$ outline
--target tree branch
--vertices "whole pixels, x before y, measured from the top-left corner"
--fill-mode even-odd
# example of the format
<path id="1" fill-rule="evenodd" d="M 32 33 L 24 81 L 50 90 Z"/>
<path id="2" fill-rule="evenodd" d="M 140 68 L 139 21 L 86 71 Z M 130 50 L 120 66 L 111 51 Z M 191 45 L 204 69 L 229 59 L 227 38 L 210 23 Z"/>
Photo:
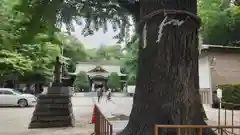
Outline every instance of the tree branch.
<path id="1" fill-rule="evenodd" d="M 240 6 L 240 0 L 232 0 L 233 2 L 236 6 Z"/>
<path id="2" fill-rule="evenodd" d="M 139 22 L 140 20 L 140 5 L 138 1 L 126 0 L 118 0 L 119 5 L 124 8 L 131 14 L 133 15 L 136 22 Z"/>

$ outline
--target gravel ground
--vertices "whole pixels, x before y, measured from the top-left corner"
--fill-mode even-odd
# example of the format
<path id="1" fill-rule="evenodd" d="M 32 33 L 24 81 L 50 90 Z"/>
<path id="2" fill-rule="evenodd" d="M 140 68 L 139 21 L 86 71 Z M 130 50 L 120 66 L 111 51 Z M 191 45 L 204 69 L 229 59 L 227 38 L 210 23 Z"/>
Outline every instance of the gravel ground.
<path id="1" fill-rule="evenodd" d="M 73 128 L 58 128 L 38 129 L 29 129 L 27 128 L 33 113 L 34 109 L 34 107 L 25 108 L 11 107 L 1 107 L 0 110 L 0 135 L 89 135 L 94 132 L 93 131 L 93 125 L 88 123 L 91 117 L 93 104 L 92 98 L 80 97 L 73 97 L 72 100 L 73 108 L 76 121 L 76 126 Z"/>

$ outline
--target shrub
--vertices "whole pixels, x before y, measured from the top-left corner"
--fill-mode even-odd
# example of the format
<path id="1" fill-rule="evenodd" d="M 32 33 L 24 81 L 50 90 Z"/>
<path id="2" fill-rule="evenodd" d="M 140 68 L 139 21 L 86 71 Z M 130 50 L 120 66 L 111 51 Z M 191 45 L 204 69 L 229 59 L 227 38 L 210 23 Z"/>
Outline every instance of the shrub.
<path id="1" fill-rule="evenodd" d="M 77 74 L 74 84 L 74 87 L 78 88 L 79 90 L 83 89 L 88 90 L 89 88 L 90 83 L 86 72 L 81 71 L 81 72 Z"/>
<path id="2" fill-rule="evenodd" d="M 107 84 L 109 88 L 113 89 L 111 90 L 115 89 L 115 91 L 118 89 L 120 89 L 120 78 L 117 73 L 114 72 L 110 74 Z"/>
<path id="3" fill-rule="evenodd" d="M 240 84 L 227 84 L 223 85 L 219 85 L 218 87 L 222 89 L 223 91 L 222 95 L 223 94 L 222 102 L 223 100 L 223 107 L 227 109 L 240 109 Z M 224 103 L 225 102 L 227 103 Z"/>
<path id="4" fill-rule="evenodd" d="M 132 77 L 128 77 L 128 85 L 136 85 L 136 76 L 130 76 Z"/>

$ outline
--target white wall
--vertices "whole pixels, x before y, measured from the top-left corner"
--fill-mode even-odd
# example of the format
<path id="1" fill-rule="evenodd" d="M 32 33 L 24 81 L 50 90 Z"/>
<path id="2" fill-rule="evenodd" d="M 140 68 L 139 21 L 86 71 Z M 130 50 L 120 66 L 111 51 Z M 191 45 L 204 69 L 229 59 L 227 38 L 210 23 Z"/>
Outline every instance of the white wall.
<path id="1" fill-rule="evenodd" d="M 210 83 L 210 70 L 209 66 L 208 57 L 206 56 L 202 56 L 204 57 L 199 57 L 199 87 L 202 88 L 211 88 Z"/>
<path id="2" fill-rule="evenodd" d="M 87 72 L 92 69 L 93 69 L 97 66 L 96 65 L 87 63 L 78 63 L 76 66 L 75 74 L 77 74 L 82 71 Z"/>
<path id="3" fill-rule="evenodd" d="M 203 57 L 199 57 L 199 87 L 202 88 L 211 88 L 210 83 L 210 70 L 209 66 L 208 57 L 206 56 L 201 56 Z M 92 64 L 78 64 L 76 68 L 76 69 L 75 73 L 79 73 L 80 71 L 84 71 L 86 72 L 96 67 L 96 65 Z M 110 71 L 111 72 L 120 72 L 120 66 L 107 66 L 103 65 L 103 68 Z"/>

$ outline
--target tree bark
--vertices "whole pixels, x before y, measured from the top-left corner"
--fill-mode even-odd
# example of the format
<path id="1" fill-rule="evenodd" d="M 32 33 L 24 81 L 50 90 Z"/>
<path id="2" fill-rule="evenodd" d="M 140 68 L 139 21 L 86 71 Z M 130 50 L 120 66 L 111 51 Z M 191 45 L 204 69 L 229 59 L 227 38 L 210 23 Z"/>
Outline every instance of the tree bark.
<path id="1" fill-rule="evenodd" d="M 132 108 L 128 124 L 123 131 L 118 134 L 121 135 L 154 135 L 154 124 L 167 125 L 205 125 L 203 109 L 200 98 L 199 89 L 198 66 L 198 57 L 199 53 L 198 46 L 198 28 L 194 21 L 183 16 L 170 16 L 167 18 L 163 15 L 158 15 L 149 20 L 146 24 L 146 42 L 142 36 L 142 32 L 139 33 L 140 37 L 140 41 L 137 78 L 135 94 Z M 158 9 L 173 9 L 184 10 L 196 14 L 197 10 L 196 0 L 153 0 L 149 1 L 145 0 L 140 0 L 140 13 L 141 18 L 146 15 Z M 180 134 L 189 135 L 199 135 L 199 129 L 186 129 Z M 168 129 L 158 134 L 165 135 L 176 135 L 176 130 Z M 203 135 L 214 135 L 215 133 L 210 129 L 203 129 Z M 183 24 L 169 23 L 174 20 L 183 21 Z M 159 27 L 165 20 L 166 25 L 160 31 Z M 162 32 L 161 36 L 158 35 Z"/>

